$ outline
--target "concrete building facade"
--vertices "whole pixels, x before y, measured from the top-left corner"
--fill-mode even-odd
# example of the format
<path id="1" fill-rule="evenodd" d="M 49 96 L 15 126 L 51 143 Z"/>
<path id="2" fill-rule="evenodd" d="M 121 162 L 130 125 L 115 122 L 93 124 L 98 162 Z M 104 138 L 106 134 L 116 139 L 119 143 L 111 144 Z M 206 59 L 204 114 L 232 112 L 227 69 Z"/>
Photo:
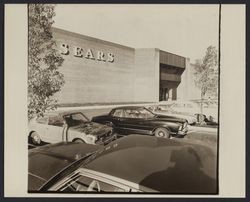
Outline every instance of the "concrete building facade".
<path id="1" fill-rule="evenodd" d="M 181 76 L 185 70 L 187 65 L 187 61 L 185 57 L 180 56 L 154 48 L 148 49 L 136 49 L 118 44 L 74 33 L 56 28 L 53 28 L 53 36 L 56 41 L 57 47 L 64 59 L 63 65 L 60 67 L 60 71 L 64 74 L 65 84 L 60 92 L 56 95 L 60 104 L 87 103 L 110 103 L 156 102 L 163 100 L 171 99 L 176 100 L 180 92 L 178 87 L 182 81 Z"/>
<path id="2" fill-rule="evenodd" d="M 182 100 L 197 100 L 201 99 L 201 90 L 196 86 L 194 78 L 194 66 L 190 63 L 190 59 L 188 58 L 186 58 L 186 68 L 182 75 L 182 81 L 179 86 L 179 92 L 180 92 L 177 98 L 177 99 Z"/>

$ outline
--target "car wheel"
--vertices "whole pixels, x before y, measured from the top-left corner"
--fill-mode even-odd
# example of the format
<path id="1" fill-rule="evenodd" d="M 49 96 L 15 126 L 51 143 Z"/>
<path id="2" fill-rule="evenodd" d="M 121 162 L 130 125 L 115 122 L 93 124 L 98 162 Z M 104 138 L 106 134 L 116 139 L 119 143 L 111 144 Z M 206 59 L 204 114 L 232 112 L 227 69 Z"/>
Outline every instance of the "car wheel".
<path id="1" fill-rule="evenodd" d="M 154 133 L 156 137 L 169 138 L 170 138 L 170 134 L 169 130 L 168 130 L 164 128 L 157 128 Z"/>
<path id="2" fill-rule="evenodd" d="M 41 143 L 41 139 L 38 133 L 36 132 L 32 132 L 30 136 L 31 142 L 35 145 L 40 145 Z"/>
<path id="3" fill-rule="evenodd" d="M 75 139 L 71 142 L 80 143 L 85 143 L 82 139 L 76 138 L 78 139 Z"/>

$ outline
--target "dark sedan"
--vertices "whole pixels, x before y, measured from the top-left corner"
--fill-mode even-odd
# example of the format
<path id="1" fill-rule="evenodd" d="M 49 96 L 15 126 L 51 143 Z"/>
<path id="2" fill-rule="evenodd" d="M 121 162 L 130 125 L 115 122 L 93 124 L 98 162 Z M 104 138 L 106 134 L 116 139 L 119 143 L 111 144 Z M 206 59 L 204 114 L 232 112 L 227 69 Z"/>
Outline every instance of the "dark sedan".
<path id="1" fill-rule="evenodd" d="M 191 144 L 169 139 L 137 135 L 131 135 L 117 140 L 104 147 L 93 145 L 74 143 L 52 145 L 35 149 L 29 151 L 29 172 L 28 191 L 32 193 L 37 193 L 62 192 L 66 193 L 81 192 L 107 192 L 111 193 L 116 192 L 146 192 L 153 193 L 157 192 L 169 194 L 217 194 L 216 161 L 216 153 L 210 148 L 201 145 Z"/>
<path id="2" fill-rule="evenodd" d="M 92 120 L 94 122 L 105 124 L 112 126 L 119 133 L 123 133 L 127 134 L 131 133 L 140 134 L 154 135 L 158 137 L 163 137 L 168 138 L 175 135 L 185 136 L 188 130 L 187 125 L 187 120 L 183 119 L 172 116 L 160 115 L 155 114 L 151 111 L 144 107 L 132 106 L 127 106 L 125 107 L 120 107 L 112 109 L 109 114 L 100 116 L 93 117 Z"/>

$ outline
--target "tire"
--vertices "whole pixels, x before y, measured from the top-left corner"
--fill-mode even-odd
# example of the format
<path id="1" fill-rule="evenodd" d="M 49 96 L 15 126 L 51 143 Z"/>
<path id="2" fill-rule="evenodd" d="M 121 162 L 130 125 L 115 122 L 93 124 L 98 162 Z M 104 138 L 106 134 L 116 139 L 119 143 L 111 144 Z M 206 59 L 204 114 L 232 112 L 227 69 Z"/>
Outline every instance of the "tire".
<path id="1" fill-rule="evenodd" d="M 78 139 L 75 139 L 71 142 L 80 143 L 85 143 L 82 139 L 76 138 Z"/>
<path id="2" fill-rule="evenodd" d="M 158 137 L 166 138 L 170 138 L 170 131 L 164 128 L 157 128 L 154 133 L 155 136 Z"/>
<path id="3" fill-rule="evenodd" d="M 40 137 L 38 133 L 36 132 L 32 132 L 30 136 L 31 143 L 35 145 L 40 145 L 41 143 L 42 142 Z"/>

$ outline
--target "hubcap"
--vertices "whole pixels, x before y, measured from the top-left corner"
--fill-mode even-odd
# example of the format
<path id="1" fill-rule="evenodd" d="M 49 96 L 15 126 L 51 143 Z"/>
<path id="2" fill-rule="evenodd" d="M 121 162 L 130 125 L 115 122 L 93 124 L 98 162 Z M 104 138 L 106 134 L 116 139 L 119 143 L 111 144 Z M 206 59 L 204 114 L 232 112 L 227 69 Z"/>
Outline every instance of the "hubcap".
<path id="1" fill-rule="evenodd" d="M 33 134 L 32 137 L 33 143 L 38 144 L 40 144 L 40 138 L 37 134 Z"/>
<path id="2" fill-rule="evenodd" d="M 159 137 L 164 137 L 164 132 L 160 131 L 158 134 Z"/>
<path id="3" fill-rule="evenodd" d="M 34 139 L 37 143 L 39 140 L 38 136 L 35 135 L 34 138 Z"/>

